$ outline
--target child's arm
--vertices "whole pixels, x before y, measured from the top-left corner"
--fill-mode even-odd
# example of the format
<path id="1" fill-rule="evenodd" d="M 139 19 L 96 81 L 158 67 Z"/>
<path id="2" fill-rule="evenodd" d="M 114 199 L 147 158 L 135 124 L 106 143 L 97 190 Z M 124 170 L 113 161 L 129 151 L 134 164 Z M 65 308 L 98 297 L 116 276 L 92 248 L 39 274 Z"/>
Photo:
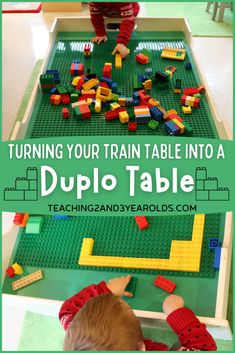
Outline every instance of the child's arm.
<path id="1" fill-rule="evenodd" d="M 135 26 L 135 17 L 133 11 L 132 3 L 126 2 L 128 3 L 120 3 L 120 7 L 119 9 L 120 13 L 120 17 L 122 18 L 121 26 L 120 27 L 120 31 L 117 37 L 117 44 L 112 53 L 113 55 L 117 52 L 119 52 L 124 59 L 127 55 L 127 50 L 126 48 L 130 39 L 133 30 Z"/>
<path id="2" fill-rule="evenodd" d="M 95 30 L 96 36 L 96 37 L 91 40 L 94 42 L 95 42 L 99 44 L 103 41 L 105 41 L 107 40 L 105 27 L 104 25 L 104 21 L 102 9 L 102 4 L 100 4 L 96 2 L 90 2 L 89 5 L 89 7 L 91 19 L 92 24 Z"/>
<path id="3" fill-rule="evenodd" d="M 182 298 L 178 296 L 174 295 L 169 295 L 165 300 L 163 304 L 163 309 L 167 315 L 167 321 L 175 333 L 177 334 L 183 348 L 192 350 L 214 351 L 217 349 L 216 344 L 214 340 L 207 330 L 205 325 L 200 322 L 195 315 L 191 309 L 184 307 L 184 303 Z"/>
<path id="4" fill-rule="evenodd" d="M 103 281 L 96 285 L 94 285 L 94 284 L 87 287 L 75 295 L 65 301 L 62 305 L 59 314 L 59 318 L 64 329 L 67 330 L 68 327 L 74 317 L 86 303 L 88 301 L 92 298 L 103 294 L 110 293 L 111 291 L 107 288 L 106 283 Z"/>
<path id="5" fill-rule="evenodd" d="M 104 294 L 111 293 L 122 296 L 122 295 L 127 296 L 132 296 L 131 293 L 124 291 L 132 276 L 121 276 L 123 277 L 110 279 L 110 280 L 107 284 L 103 281 L 96 285 L 94 284 L 87 287 L 75 295 L 65 301 L 62 305 L 59 314 L 59 318 L 64 329 L 67 330 L 69 325 L 75 316 L 86 303 L 86 302 L 95 297 Z"/>

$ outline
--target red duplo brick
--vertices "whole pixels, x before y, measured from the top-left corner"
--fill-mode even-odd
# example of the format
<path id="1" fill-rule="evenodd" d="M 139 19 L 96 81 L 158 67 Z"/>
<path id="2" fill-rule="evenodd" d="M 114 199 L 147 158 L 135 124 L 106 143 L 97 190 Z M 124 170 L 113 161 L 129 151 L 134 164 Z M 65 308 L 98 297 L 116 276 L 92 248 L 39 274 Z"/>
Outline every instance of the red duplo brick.
<path id="1" fill-rule="evenodd" d="M 13 267 L 11 266 L 6 270 L 6 275 L 7 273 L 8 277 L 13 278 L 15 275 L 15 271 Z"/>
<path id="2" fill-rule="evenodd" d="M 62 104 L 65 104 L 66 105 L 70 103 L 70 98 L 68 94 L 61 94 L 61 100 Z"/>
<path id="3" fill-rule="evenodd" d="M 102 86 L 102 87 L 110 89 L 107 83 L 103 81 L 104 82 L 100 82 L 100 86 Z"/>
<path id="4" fill-rule="evenodd" d="M 77 90 L 81 90 L 82 89 L 82 85 L 86 82 L 82 79 L 80 79 L 77 84 L 76 87 Z"/>
<path id="5" fill-rule="evenodd" d="M 91 113 L 89 107 L 87 105 L 83 104 L 84 105 L 80 105 L 79 108 L 82 114 L 82 119 L 89 119 L 91 117 Z"/>
<path id="6" fill-rule="evenodd" d="M 70 74 L 73 75 L 74 75 L 75 64 L 73 62 L 70 67 Z"/>
<path id="7" fill-rule="evenodd" d="M 109 65 L 104 65 L 103 72 L 103 77 L 105 77 L 110 79 L 112 75 L 112 67 Z"/>
<path id="8" fill-rule="evenodd" d="M 62 108 L 63 119 L 64 118 L 66 119 L 69 118 L 69 113 L 68 108 Z"/>
<path id="9" fill-rule="evenodd" d="M 120 108 L 117 108 L 111 111 L 109 111 L 104 114 L 105 116 L 106 121 L 115 120 L 115 119 L 119 119 L 119 113 L 121 112 L 128 111 L 124 108 L 122 107 L 118 107 Z"/>
<path id="10" fill-rule="evenodd" d="M 78 63 L 78 75 L 82 75 L 84 72 L 84 64 L 80 63 L 79 65 Z"/>
<path id="11" fill-rule="evenodd" d="M 13 223 L 18 226 L 22 224 L 25 214 L 21 213 L 16 213 L 14 217 Z"/>
<path id="12" fill-rule="evenodd" d="M 131 131 L 136 131 L 137 129 L 137 123 L 135 122 L 128 122 L 128 130 Z"/>
<path id="13" fill-rule="evenodd" d="M 185 88 L 184 90 L 184 94 L 188 96 L 193 96 L 195 94 L 199 93 L 199 92 L 198 88 Z"/>
<path id="14" fill-rule="evenodd" d="M 155 280 L 154 283 L 155 285 L 164 290 L 168 292 L 169 293 L 173 293 L 176 287 L 176 284 L 173 282 L 160 275 L 158 275 Z"/>
<path id="15" fill-rule="evenodd" d="M 147 64 L 149 61 L 148 57 L 140 53 L 141 54 L 137 54 L 136 57 L 136 61 L 142 64 Z"/>
<path id="16" fill-rule="evenodd" d="M 145 216 L 136 216 L 135 219 L 138 226 L 140 230 L 142 230 L 148 228 L 149 226 L 148 222 Z"/>
<path id="17" fill-rule="evenodd" d="M 54 105 L 52 104 L 54 104 L 55 95 L 51 95 L 50 98 L 50 104 Z"/>

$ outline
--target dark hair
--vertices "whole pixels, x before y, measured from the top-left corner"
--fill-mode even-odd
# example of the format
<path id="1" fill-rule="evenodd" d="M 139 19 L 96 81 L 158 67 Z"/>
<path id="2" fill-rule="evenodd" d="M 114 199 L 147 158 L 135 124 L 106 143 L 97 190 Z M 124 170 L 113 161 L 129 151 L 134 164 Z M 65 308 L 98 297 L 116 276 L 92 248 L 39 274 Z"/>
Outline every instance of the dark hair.
<path id="1" fill-rule="evenodd" d="M 131 308 L 119 297 L 111 293 L 98 296 L 88 301 L 81 310 L 77 313 L 67 331 L 64 341 L 64 350 L 70 351 L 109 350 L 127 350 L 131 351 L 140 349 L 140 344 L 143 340 L 143 335 L 142 333 L 139 319 L 135 316 Z"/>

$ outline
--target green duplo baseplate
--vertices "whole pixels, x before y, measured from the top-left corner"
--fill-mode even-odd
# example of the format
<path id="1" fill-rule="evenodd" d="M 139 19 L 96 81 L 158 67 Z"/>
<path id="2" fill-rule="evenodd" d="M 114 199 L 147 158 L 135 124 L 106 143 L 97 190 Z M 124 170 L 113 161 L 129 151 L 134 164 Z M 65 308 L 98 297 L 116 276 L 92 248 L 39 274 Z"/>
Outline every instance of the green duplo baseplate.
<path id="1" fill-rule="evenodd" d="M 118 83 L 118 91 L 123 96 L 132 97 L 133 91 L 133 75 L 144 74 L 146 68 L 152 68 L 153 72 L 160 71 L 164 71 L 167 66 L 174 65 L 177 69 L 169 86 L 163 89 L 154 84 L 152 90 L 148 91 L 151 97 L 159 99 L 161 104 L 166 110 L 175 109 L 183 119 L 191 125 L 193 129 L 193 137 L 218 138 L 218 136 L 208 104 L 204 94 L 202 94 L 201 100 L 199 108 L 192 108 L 192 114 L 186 116 L 182 113 L 180 101 L 181 94 L 177 94 L 173 93 L 173 86 L 176 79 L 182 79 L 182 88 L 191 87 L 196 87 L 200 81 L 192 58 L 188 47 L 183 38 L 183 34 L 178 34 L 179 39 L 170 39 L 178 36 L 168 32 L 158 33 L 150 32 L 134 33 L 128 46 L 131 52 L 123 62 L 123 68 L 120 70 L 115 70 L 114 57 L 110 55 L 115 45 L 115 40 L 116 34 L 110 34 L 108 42 L 104 44 L 92 46 L 91 58 L 84 59 L 83 52 L 84 43 L 88 42 L 92 35 L 91 33 L 76 33 L 59 33 L 56 41 L 54 45 L 47 69 L 57 69 L 60 73 L 61 83 L 70 83 L 72 79 L 70 73 L 70 66 L 74 59 L 78 59 L 85 64 L 85 70 L 90 69 L 92 73 L 96 73 L 100 79 L 102 75 L 102 70 L 105 62 L 112 62 L 113 65 L 112 76 L 113 81 Z M 72 110 L 69 104 L 70 119 L 63 119 L 61 111 L 62 105 L 57 106 L 51 105 L 49 101 L 50 94 L 39 92 L 32 114 L 28 130 L 26 134 L 26 138 L 39 138 L 55 136 L 94 136 L 117 135 L 168 135 L 165 131 L 163 122 L 156 130 L 149 129 L 147 124 L 139 124 L 136 132 L 129 132 L 126 124 L 122 124 L 117 120 L 109 122 L 105 121 L 104 116 L 104 112 L 111 109 L 103 106 L 101 113 L 92 114 L 92 118 L 85 121 L 78 121 L 72 117 Z M 171 46 L 177 48 L 187 48 L 187 54 L 184 62 L 180 61 L 165 59 L 161 59 L 161 50 L 166 46 Z M 144 65 L 137 63 L 135 58 L 136 54 L 140 52 L 143 47 L 152 51 L 152 59 L 150 64 Z M 185 65 L 186 62 L 191 62 L 193 70 L 186 70 Z M 131 107 L 128 111 L 134 111 Z"/>
<path id="2" fill-rule="evenodd" d="M 83 237 L 92 237 L 95 241 L 93 251 L 93 255 L 160 258 L 169 258 L 170 247 L 172 240 L 191 240 L 193 223 L 194 216 L 165 216 L 147 217 L 149 224 L 149 228 L 140 232 L 134 217 L 90 217 L 86 216 L 80 217 L 72 217 L 67 220 L 57 220 L 50 216 L 44 216 L 45 220 L 40 234 L 26 234 L 24 229 L 20 230 L 12 261 L 21 264 L 23 267 L 28 266 L 40 268 L 69 269 L 92 270 L 146 274 L 156 274 L 160 273 L 175 276 L 179 276 L 209 278 L 213 278 L 215 273 L 213 267 L 214 253 L 208 249 L 209 237 L 219 237 L 223 240 L 224 214 L 208 214 L 206 216 L 203 245 L 201 264 L 201 269 L 199 273 L 164 271 L 159 271 L 135 269 L 125 269 L 83 266 L 78 266 L 78 261 L 82 243 Z"/>

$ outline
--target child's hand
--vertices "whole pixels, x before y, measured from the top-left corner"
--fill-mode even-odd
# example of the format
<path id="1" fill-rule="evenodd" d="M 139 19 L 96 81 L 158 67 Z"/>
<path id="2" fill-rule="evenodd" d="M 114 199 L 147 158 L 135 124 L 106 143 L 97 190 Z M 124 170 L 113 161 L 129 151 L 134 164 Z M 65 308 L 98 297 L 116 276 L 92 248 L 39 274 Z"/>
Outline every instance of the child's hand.
<path id="1" fill-rule="evenodd" d="M 97 36 L 91 39 L 92 43 L 96 43 L 99 44 L 103 42 L 106 42 L 108 38 L 106 37 L 108 36 Z"/>
<path id="2" fill-rule="evenodd" d="M 182 297 L 175 295 L 170 295 L 164 300 L 163 305 L 163 310 L 166 315 L 168 315 L 172 313 L 174 311 L 180 308 L 184 307 L 184 301 Z"/>
<path id="3" fill-rule="evenodd" d="M 117 278 L 111 278 L 107 284 L 108 289 L 114 294 L 119 296 L 123 296 L 132 297 L 133 295 L 132 293 L 128 292 L 125 291 L 126 288 L 131 279 L 131 276 L 130 275 L 124 276 Z"/>
<path id="4" fill-rule="evenodd" d="M 112 55 L 117 54 L 115 53 L 120 53 L 123 59 L 124 58 L 126 57 L 128 53 L 128 49 L 127 48 L 124 44 L 120 43 L 118 43 L 114 49 L 112 53 Z"/>

